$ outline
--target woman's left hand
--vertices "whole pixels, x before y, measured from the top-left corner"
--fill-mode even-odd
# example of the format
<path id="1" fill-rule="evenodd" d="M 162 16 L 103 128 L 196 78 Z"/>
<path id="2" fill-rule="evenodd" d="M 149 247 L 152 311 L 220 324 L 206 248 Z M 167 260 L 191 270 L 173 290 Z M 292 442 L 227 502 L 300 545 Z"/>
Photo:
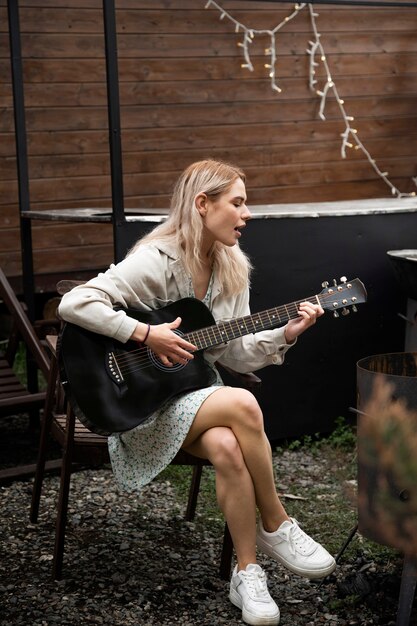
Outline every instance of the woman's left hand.
<path id="1" fill-rule="evenodd" d="M 301 302 L 298 309 L 299 313 L 299 317 L 288 322 L 285 328 L 285 337 L 287 343 L 291 343 L 302 333 L 316 322 L 317 318 L 324 314 L 324 310 L 320 305 L 307 302 Z"/>

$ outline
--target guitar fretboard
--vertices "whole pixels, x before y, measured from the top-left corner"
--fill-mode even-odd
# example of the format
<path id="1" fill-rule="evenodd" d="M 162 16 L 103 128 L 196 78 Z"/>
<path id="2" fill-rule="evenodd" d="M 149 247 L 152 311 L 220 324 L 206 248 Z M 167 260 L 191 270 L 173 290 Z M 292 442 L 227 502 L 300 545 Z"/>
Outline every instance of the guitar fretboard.
<path id="1" fill-rule="evenodd" d="M 228 321 L 219 322 L 218 324 L 196 330 L 185 335 L 185 339 L 196 346 L 200 351 L 229 341 L 245 335 L 271 329 L 284 324 L 291 319 L 299 317 L 298 308 L 301 302 L 310 302 L 314 304 L 320 304 L 320 296 L 315 295 L 308 298 L 253 314 L 245 316 Z"/>

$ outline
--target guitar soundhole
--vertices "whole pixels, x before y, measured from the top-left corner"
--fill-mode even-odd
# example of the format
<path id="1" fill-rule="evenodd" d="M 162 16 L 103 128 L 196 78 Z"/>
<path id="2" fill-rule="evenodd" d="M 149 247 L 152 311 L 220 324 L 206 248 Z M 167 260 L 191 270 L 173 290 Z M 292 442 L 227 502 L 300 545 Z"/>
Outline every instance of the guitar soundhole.
<path id="1" fill-rule="evenodd" d="M 150 360 L 155 367 L 161 371 L 165 372 L 172 373 L 176 372 L 186 367 L 187 363 L 175 363 L 170 366 L 164 365 L 160 359 L 148 348 L 148 355 Z M 173 331 L 181 337 L 185 334 L 177 329 Z"/>
<path id="2" fill-rule="evenodd" d="M 149 349 L 149 358 L 152 363 L 155 367 L 161 371 L 171 373 L 175 372 L 184 368 L 186 364 L 175 363 L 171 366 L 167 366 L 163 364 L 161 360 Z"/>

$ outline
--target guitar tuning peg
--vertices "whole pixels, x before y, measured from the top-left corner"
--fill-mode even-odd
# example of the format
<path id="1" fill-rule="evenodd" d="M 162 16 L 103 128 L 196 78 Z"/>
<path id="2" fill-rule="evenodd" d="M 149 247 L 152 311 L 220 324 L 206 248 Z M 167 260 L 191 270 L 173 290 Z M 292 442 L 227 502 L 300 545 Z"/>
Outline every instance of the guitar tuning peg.
<path id="1" fill-rule="evenodd" d="M 333 314 L 334 317 L 337 318 L 339 317 L 339 315 L 338 311 L 334 311 Z"/>
<path id="2" fill-rule="evenodd" d="M 345 316 L 349 314 L 350 312 L 350 310 L 348 308 L 344 307 L 342 311 L 342 315 Z"/>
<path id="3" fill-rule="evenodd" d="M 341 284 L 342 283 L 346 283 L 347 282 L 347 278 L 346 276 L 342 276 L 340 279 Z"/>
<path id="4" fill-rule="evenodd" d="M 333 284 L 336 288 L 337 284 L 337 280 L 335 279 L 333 279 Z"/>
<path id="5" fill-rule="evenodd" d="M 352 311 L 356 313 L 358 310 L 356 306 L 357 305 L 352 305 Z"/>
<path id="6" fill-rule="evenodd" d="M 329 284 L 329 282 L 327 281 L 323 281 L 321 285 L 323 288 L 327 288 Z"/>

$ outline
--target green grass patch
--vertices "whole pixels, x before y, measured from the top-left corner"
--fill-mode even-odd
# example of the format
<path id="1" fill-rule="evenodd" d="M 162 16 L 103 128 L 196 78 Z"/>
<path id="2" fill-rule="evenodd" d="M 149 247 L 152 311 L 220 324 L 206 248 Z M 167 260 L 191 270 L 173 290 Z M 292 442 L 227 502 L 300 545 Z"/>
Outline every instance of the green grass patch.
<path id="1" fill-rule="evenodd" d="M 14 360 L 12 368 L 14 373 L 23 386 L 27 386 L 27 369 L 26 348 L 24 342 L 20 342 Z M 38 387 L 40 391 L 45 391 L 47 386 L 47 382 L 41 371 L 38 370 Z M 0 353 L 4 354 L 7 347 L 7 340 L 5 340 L 0 342 Z"/>
<path id="2" fill-rule="evenodd" d="M 324 435 L 318 432 L 313 435 L 309 434 L 301 437 L 283 441 L 280 445 L 276 447 L 277 451 L 286 449 L 292 451 L 296 451 L 302 449 L 307 449 L 312 453 L 320 451 L 324 445 L 329 445 L 335 449 L 352 450 L 356 445 L 356 428 L 347 422 L 346 418 L 340 416 L 335 419 L 335 425 L 333 430 L 328 434 Z"/>

